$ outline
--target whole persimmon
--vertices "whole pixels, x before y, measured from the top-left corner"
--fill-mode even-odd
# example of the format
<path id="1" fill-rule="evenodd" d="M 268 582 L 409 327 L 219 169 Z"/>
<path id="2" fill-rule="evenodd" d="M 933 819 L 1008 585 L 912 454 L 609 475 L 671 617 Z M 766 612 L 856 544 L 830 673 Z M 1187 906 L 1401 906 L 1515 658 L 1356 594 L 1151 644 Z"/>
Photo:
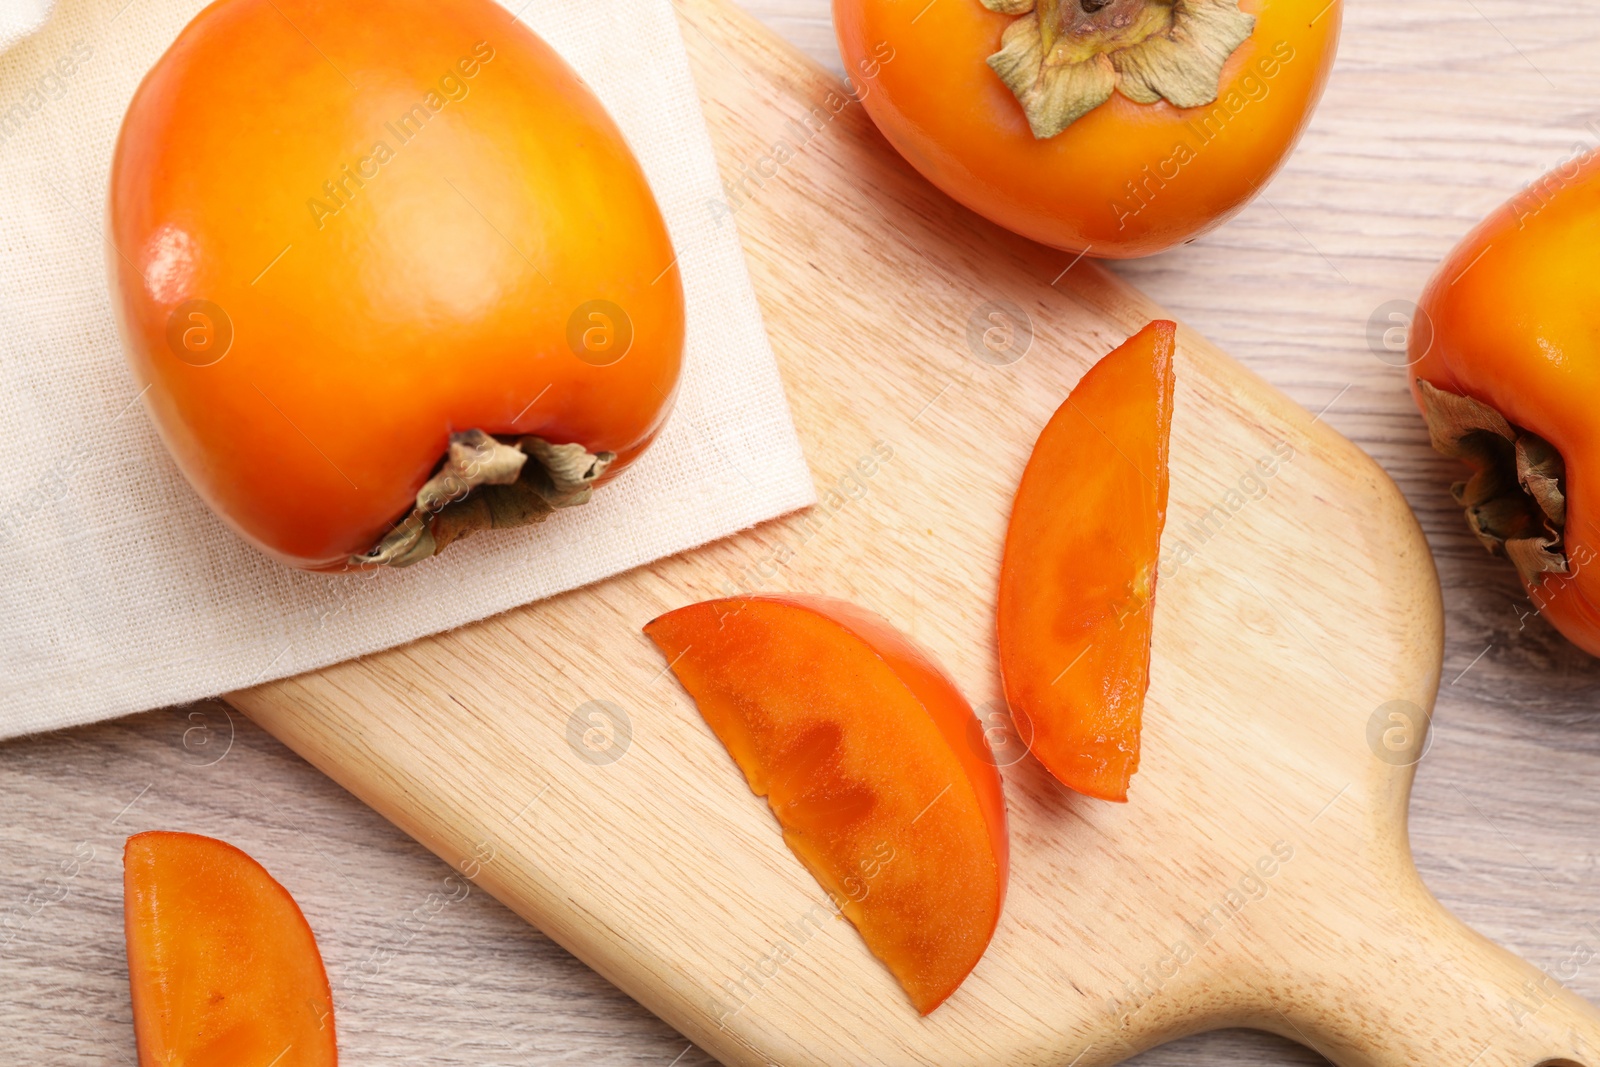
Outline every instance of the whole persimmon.
<path id="1" fill-rule="evenodd" d="M 1435 449 L 1466 464 L 1471 474 L 1451 488 L 1473 534 L 1490 553 L 1505 557 L 1515 566 L 1528 597 L 1515 606 L 1520 631 L 1539 615 L 1589 655 L 1600 656 L 1600 463 L 1596 413 L 1600 406 L 1600 335 L 1594 316 L 1600 267 L 1600 152 L 1581 152 L 1529 185 L 1485 219 L 1450 252 L 1427 285 L 1407 340 L 1413 395 L 1426 420 Z"/>
<path id="2" fill-rule="evenodd" d="M 305 0 L 218 0 L 189 23 L 137 88 L 122 125 L 110 176 L 108 262 L 125 348 L 162 438 L 198 495 L 251 544 L 294 567 L 322 570 L 418 562 L 474 529 L 519 525 L 583 500 L 645 450 L 666 420 L 679 379 L 685 311 L 675 252 L 645 175 L 604 106 L 556 52 L 491 0 L 387 0 L 358 4 Z"/>
<path id="3" fill-rule="evenodd" d="M 1195 238 L 1239 211 L 1286 160 L 1320 97 L 1335 56 L 1343 0 L 834 0 L 834 18 L 845 66 L 866 109 L 893 146 L 929 180 L 963 204 L 1008 229 L 1057 248 L 1108 258 L 1142 257 Z"/>

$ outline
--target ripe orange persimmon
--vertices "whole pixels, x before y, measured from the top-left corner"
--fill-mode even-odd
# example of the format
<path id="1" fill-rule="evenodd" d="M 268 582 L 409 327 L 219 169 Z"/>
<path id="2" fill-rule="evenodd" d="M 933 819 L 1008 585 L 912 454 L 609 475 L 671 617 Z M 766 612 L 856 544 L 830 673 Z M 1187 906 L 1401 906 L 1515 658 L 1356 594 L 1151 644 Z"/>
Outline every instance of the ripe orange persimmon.
<path id="1" fill-rule="evenodd" d="M 1143 705 L 1148 683 L 1159 544 L 1168 498 L 1168 446 L 1173 405 L 1175 324 L 1156 320 L 1089 369 L 1043 430 L 1025 469 L 1010 518 L 1002 563 L 998 609 L 999 656 L 1006 698 L 1015 716 L 1031 725 L 1031 751 L 1058 780 L 1077 791 L 1108 800 L 1126 801 L 1129 782 L 1138 766 Z"/>
<path id="2" fill-rule="evenodd" d="M 1321 94 L 1335 55 L 1342 11 L 1339 0 L 889 0 L 834 0 L 834 17 L 845 66 L 866 109 L 893 146 L 928 179 L 967 207 L 1022 235 L 1056 247 L 1112 259 L 1147 255 L 1194 238 L 1239 211 L 1289 156 Z"/>
<path id="3" fill-rule="evenodd" d="M 1540 614 L 1577 646 L 1600 657 L 1600 524 L 1600 440 L 1595 435 L 1600 404 L 1600 338 L 1595 319 L 1597 280 L 1600 275 L 1600 152 L 1575 157 L 1529 186 L 1482 222 L 1445 259 L 1425 290 L 1408 342 L 1414 397 L 1427 419 L 1435 448 L 1471 466 L 1472 476 L 1452 489 L 1483 546 L 1513 561 L 1529 595 L 1518 611 L 1523 621 Z"/>
<path id="4" fill-rule="evenodd" d="M 767 798 L 791 850 L 812 873 L 925 1015 L 935 1009 L 959 986 L 981 957 L 996 928 L 1007 885 L 1009 846 L 1001 781 L 970 707 L 943 671 L 885 620 L 851 604 L 820 597 L 787 594 L 705 601 L 663 615 L 645 628 L 757 794 Z"/>
<path id="5" fill-rule="evenodd" d="M 151 832 L 130 836 L 125 847 L 125 930 L 134 1022 L 140 1067 L 236 1067 L 243 1064 L 271 1064 L 275 1067 L 332 1067 L 338 1061 L 330 990 L 313 933 L 291 895 L 248 855 L 221 841 L 189 833 Z"/>
<path id="6" fill-rule="evenodd" d="M 126 351 L 164 441 L 197 493 L 247 540 L 286 563 L 313 570 L 417 561 L 474 528 L 514 525 L 575 502 L 637 457 L 663 425 L 677 385 L 684 333 L 684 302 L 673 247 L 643 172 L 601 103 L 553 50 L 491 0 L 383 0 L 358 4 L 297 0 L 217 0 L 184 29 L 134 93 L 118 141 L 110 178 L 108 259 Z"/>

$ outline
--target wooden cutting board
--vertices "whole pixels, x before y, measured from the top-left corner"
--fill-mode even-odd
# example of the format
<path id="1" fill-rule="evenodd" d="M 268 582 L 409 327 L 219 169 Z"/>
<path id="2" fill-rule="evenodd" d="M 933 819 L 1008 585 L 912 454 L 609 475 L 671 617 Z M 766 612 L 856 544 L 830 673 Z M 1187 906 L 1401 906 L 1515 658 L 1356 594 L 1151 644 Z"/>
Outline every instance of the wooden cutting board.
<path id="1" fill-rule="evenodd" d="M 1405 810 L 1441 665 L 1441 601 L 1427 545 L 1397 490 L 1370 458 L 1194 334 L 1182 330 L 1172 475 L 1143 763 L 1125 807 L 1063 791 L 1000 730 L 1014 855 L 1007 907 L 988 955 L 947 1005 L 923 1019 L 783 844 L 775 824 L 639 629 L 668 608 L 735 591 L 796 589 L 845 597 L 877 610 L 929 648 L 985 717 L 1000 709 L 992 608 L 1009 502 L 1036 434 L 1084 369 L 1161 310 L 1092 263 L 1028 244 L 970 216 L 924 183 L 890 151 L 836 82 L 721 0 L 681 0 L 685 36 L 754 281 L 822 503 L 813 509 L 663 563 L 436 638 L 229 697 L 239 709 L 727 1064 L 1100 1065 L 1187 1033 L 1223 1026 L 1261 1027 L 1306 1043 L 1340 1065 L 1600 1066 L 1600 1015 L 1553 980 L 1460 925 L 1424 889 L 1409 859 Z"/>

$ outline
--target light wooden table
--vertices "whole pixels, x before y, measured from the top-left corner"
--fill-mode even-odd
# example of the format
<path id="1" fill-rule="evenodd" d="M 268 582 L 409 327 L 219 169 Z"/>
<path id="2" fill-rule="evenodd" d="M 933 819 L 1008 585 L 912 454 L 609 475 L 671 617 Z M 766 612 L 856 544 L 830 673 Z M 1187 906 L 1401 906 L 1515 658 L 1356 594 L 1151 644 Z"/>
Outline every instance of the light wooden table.
<path id="1" fill-rule="evenodd" d="M 1431 452 L 1398 370 L 1368 347 L 1368 317 L 1388 301 L 1415 297 L 1434 264 L 1473 222 L 1580 145 L 1599 148 L 1600 121 L 1599 8 L 1590 0 L 1348 0 L 1345 40 L 1328 95 L 1297 155 L 1265 194 L 1225 229 L 1177 252 L 1118 268 L 1147 292 L 1375 455 L 1403 488 L 1435 549 L 1448 613 L 1448 643 L 1432 748 L 1419 770 L 1412 810 L 1413 848 L 1430 887 L 1465 920 L 1563 978 L 1578 992 L 1600 1000 L 1600 714 L 1600 668 L 1537 621 L 1519 629 L 1520 591 L 1509 567 L 1485 557 L 1446 493 L 1456 470 Z M 451 900 L 444 865 L 247 722 L 210 704 L 0 745 L 0 1023 L 13 1062 L 73 1065 L 134 1063 L 120 917 L 120 845 L 126 833 L 161 827 L 215 834 L 248 849 L 293 891 L 315 923 L 334 987 L 345 1062 L 445 1065 L 592 1063 L 688 1067 L 709 1061 L 702 1053 L 481 892 Z M 1271 1036 L 1229 1032 L 1192 1039 L 1142 1055 L 1139 1065 L 1317 1064 L 1317 1054 Z M 822 63 L 838 69 L 826 0 L 745 0 L 753 11 Z M 1562 969 L 1580 942 L 1595 950 L 1586 966 Z"/>

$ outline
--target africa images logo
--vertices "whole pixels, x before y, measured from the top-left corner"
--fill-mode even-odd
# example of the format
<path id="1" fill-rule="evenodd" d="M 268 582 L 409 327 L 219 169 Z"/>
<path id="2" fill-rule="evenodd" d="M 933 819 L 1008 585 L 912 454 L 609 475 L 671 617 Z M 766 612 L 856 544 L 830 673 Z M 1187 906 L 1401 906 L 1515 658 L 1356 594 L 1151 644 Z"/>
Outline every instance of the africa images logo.
<path id="1" fill-rule="evenodd" d="M 1142 177 L 1126 181 L 1127 195 L 1111 199 L 1109 207 L 1121 230 L 1127 227 L 1127 220 L 1138 215 L 1208 146 L 1221 135 L 1229 124 L 1253 104 L 1258 104 L 1270 95 L 1273 82 L 1283 68 L 1296 59 L 1295 49 L 1286 41 L 1280 41 L 1268 51 L 1264 50 L 1239 81 L 1238 88 L 1231 89 L 1200 114 L 1185 123 L 1185 139 L 1175 142 L 1169 156 L 1142 168 Z"/>
<path id="2" fill-rule="evenodd" d="M 430 120 L 450 103 L 464 100 L 470 93 L 469 81 L 481 72 L 482 67 L 494 59 L 496 52 L 485 40 L 474 45 L 472 54 L 457 61 L 453 68 L 441 75 L 436 86 L 395 119 L 384 124 L 384 128 L 395 140 L 395 147 L 383 138 L 375 141 L 369 153 L 352 164 L 344 163 L 336 175 L 322 184 L 322 197 L 308 197 L 307 206 L 317 230 L 325 228 L 327 218 L 338 214 L 354 200 L 367 183 L 380 176 L 381 168 L 396 157 L 398 147 L 402 147 L 419 135 Z"/>

